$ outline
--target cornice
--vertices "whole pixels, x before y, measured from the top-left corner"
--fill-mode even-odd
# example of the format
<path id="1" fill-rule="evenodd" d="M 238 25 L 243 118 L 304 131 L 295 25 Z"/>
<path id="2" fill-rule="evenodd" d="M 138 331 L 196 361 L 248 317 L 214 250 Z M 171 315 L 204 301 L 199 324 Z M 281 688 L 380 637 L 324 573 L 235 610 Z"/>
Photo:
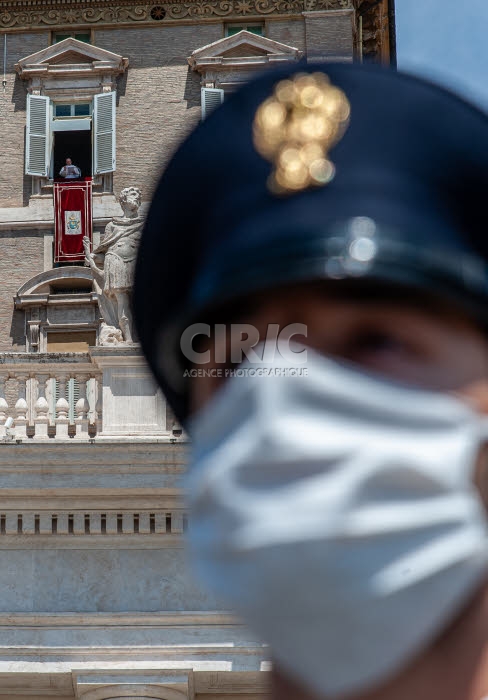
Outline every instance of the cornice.
<path id="1" fill-rule="evenodd" d="M 300 15 L 305 11 L 320 11 L 352 8 L 352 0 L 172 0 L 168 2 L 141 2 L 137 0 L 119 0 L 115 3 L 108 0 L 0 0 L 0 30 L 20 31 L 27 29 L 46 29 L 63 27 L 73 29 L 82 26 L 110 26 L 129 25 L 168 26 L 173 24 L 206 21 L 215 21 L 221 18 L 239 19 L 253 17 L 286 16 Z"/>
<path id="2" fill-rule="evenodd" d="M 246 31 L 242 31 L 235 35 L 224 38 L 195 50 L 188 59 L 189 64 L 193 70 L 205 75 L 208 70 L 235 70 L 251 68 L 272 63 L 286 62 L 299 60 L 302 54 L 298 49 L 265 37 L 258 36 Z M 238 48 L 245 49 L 254 49 L 262 53 L 258 55 L 254 54 L 237 56 L 227 57 L 227 52 Z"/>

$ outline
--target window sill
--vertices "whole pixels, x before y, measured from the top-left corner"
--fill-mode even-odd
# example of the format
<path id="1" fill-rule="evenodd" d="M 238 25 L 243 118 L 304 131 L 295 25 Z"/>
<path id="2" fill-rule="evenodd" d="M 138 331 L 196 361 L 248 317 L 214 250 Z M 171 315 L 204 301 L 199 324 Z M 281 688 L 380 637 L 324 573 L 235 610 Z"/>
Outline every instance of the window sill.
<path id="1" fill-rule="evenodd" d="M 45 199 L 53 197 L 53 181 L 45 178 L 33 178 L 33 180 L 37 180 L 37 182 L 33 182 L 33 190 L 35 187 L 35 191 L 31 194 L 30 199 Z M 92 181 L 92 191 L 93 195 L 109 195 L 113 194 L 113 190 L 111 172 L 108 175 L 100 176 Z"/>

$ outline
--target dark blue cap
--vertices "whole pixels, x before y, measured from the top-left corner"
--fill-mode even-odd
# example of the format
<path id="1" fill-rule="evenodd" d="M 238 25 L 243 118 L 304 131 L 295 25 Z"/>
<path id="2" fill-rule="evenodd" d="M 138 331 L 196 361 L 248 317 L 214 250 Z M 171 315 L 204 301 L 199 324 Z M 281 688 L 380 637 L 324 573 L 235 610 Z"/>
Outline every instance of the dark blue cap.
<path id="1" fill-rule="evenodd" d="M 455 301 L 483 324 L 488 319 L 488 238 L 485 232 L 485 203 L 488 197 L 488 116 L 452 93 L 425 81 L 373 66 L 320 64 L 269 72 L 233 95 L 189 136 L 170 162 L 155 192 L 142 239 L 137 265 L 134 303 L 138 332 L 145 355 L 179 419 L 185 420 L 188 413 L 188 380 L 183 379 L 179 337 L 187 322 L 204 319 L 204 310 L 283 283 L 319 279 L 355 279 L 413 286 Z M 299 72 L 322 72 L 344 93 L 351 107 L 348 127 L 328 155 L 335 167 L 335 175 L 330 183 L 276 195 L 268 186 L 273 166 L 256 148 L 253 130 L 257 109 L 272 95 L 278 82 Z"/>

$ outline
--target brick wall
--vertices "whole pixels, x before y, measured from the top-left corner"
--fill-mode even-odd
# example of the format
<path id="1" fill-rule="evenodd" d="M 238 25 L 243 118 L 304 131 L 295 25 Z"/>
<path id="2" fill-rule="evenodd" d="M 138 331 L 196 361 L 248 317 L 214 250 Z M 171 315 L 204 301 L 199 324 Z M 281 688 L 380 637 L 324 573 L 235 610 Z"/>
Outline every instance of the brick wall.
<path id="1" fill-rule="evenodd" d="M 302 18 L 294 20 L 268 20 L 266 23 L 266 35 L 271 39 L 294 47 L 303 51 L 306 49 L 305 30 L 304 20 Z"/>
<path id="2" fill-rule="evenodd" d="M 353 11 L 346 10 L 324 12 L 304 12 L 307 58 L 308 62 L 335 61 L 352 61 L 353 53 Z"/>
<path id="3" fill-rule="evenodd" d="M 26 89 L 24 81 L 20 80 L 14 70 L 14 64 L 21 58 L 45 48 L 49 42 L 49 32 L 29 33 L 7 34 L 7 88 L 5 94 L 0 93 L 0 122 L 2 126 L 2 152 L 0 176 L 0 207 L 17 207 L 27 205 L 31 190 L 31 178 L 24 175 L 24 148 L 26 112 Z M 3 39 L 2 37 L 1 50 L 3 61 Z"/>
<path id="4" fill-rule="evenodd" d="M 101 30 L 96 32 L 96 44 L 129 58 L 129 70 L 119 81 L 118 90 L 117 123 L 117 169 L 114 175 L 114 188 L 116 192 L 129 185 L 136 185 L 142 188 L 144 201 L 150 199 L 153 188 L 164 165 L 186 134 L 200 119 L 200 76 L 188 68 L 187 57 L 197 48 L 222 38 L 224 27 L 220 24 L 199 26 L 187 26 Z"/>
<path id="5" fill-rule="evenodd" d="M 130 62 L 128 72 L 118 80 L 117 134 L 117 170 L 113 178 L 116 192 L 131 183 L 142 187 L 144 199 L 149 199 L 160 171 L 180 142 L 200 117 L 200 76 L 188 69 L 187 58 L 193 50 L 224 37 L 224 23 L 198 25 L 104 29 L 95 31 L 96 45 L 127 56 Z M 32 179 L 24 174 L 26 100 L 26 86 L 15 74 L 12 67 L 22 57 L 46 47 L 50 41 L 47 32 L 12 34 L 8 35 L 8 69 L 6 94 L 0 101 L 0 119 L 4 129 L 4 147 L 0 177 L 0 207 L 27 206 L 30 195 Z M 281 20 L 267 19 L 266 32 L 270 38 L 308 51 L 310 59 L 350 58 L 352 54 L 352 31 L 351 14 L 338 12 L 305 13 L 305 19 Z"/>
<path id="6" fill-rule="evenodd" d="M 142 187 L 144 201 L 149 200 L 160 173 L 177 146 L 200 117 L 200 76 L 188 67 L 187 58 L 195 49 L 222 38 L 224 34 L 224 23 L 189 26 L 139 27 L 96 30 L 95 44 L 129 58 L 129 70 L 117 82 L 117 169 L 114 175 L 115 193 L 130 185 Z M 24 141 L 26 110 L 26 85 L 16 77 L 12 67 L 20 58 L 46 47 L 49 42 L 48 31 L 8 35 L 7 93 L 0 97 L 0 118 L 3 128 L 2 168 L 0 172 L 0 207 L 28 206 L 32 179 L 24 174 Z M 2 278 L 0 322 L 0 351 L 24 349 L 24 314 L 13 310 L 12 299 L 19 287 L 34 275 L 43 270 L 43 232 L 22 230 L 0 233 L 0 274 Z M 305 20 L 266 20 L 266 34 L 271 38 L 310 52 L 312 59 L 323 55 L 346 58 L 352 56 L 352 34 L 350 13 L 306 13 Z"/>
<path id="7" fill-rule="evenodd" d="M 6 231 L 0 233 L 0 274 L 2 282 L 0 289 L 0 351 L 25 351 L 24 312 L 13 310 L 13 298 L 21 285 L 35 275 L 43 271 L 43 257 L 44 231 Z"/>

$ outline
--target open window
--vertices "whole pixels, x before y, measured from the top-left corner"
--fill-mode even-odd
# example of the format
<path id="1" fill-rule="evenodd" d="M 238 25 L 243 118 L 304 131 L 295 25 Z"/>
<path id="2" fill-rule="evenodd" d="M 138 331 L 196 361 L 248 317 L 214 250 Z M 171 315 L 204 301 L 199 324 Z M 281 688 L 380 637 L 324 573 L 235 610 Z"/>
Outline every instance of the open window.
<path id="1" fill-rule="evenodd" d="M 113 172 L 116 167 L 115 128 L 116 124 L 115 109 L 115 92 L 107 92 L 94 95 L 93 102 L 74 103 L 54 102 L 45 96 L 28 95 L 27 105 L 26 174 L 44 177 L 57 177 L 67 158 L 80 168 L 83 177 Z"/>
<path id="2" fill-rule="evenodd" d="M 27 115 L 25 172 L 33 177 L 33 194 L 40 194 L 42 188 L 50 185 L 44 179 L 57 176 L 67 156 L 82 170 L 83 176 L 97 176 L 95 185 L 101 186 L 103 191 L 111 191 L 112 183 L 111 173 L 115 170 L 116 108 L 116 97 L 115 90 L 117 77 L 126 71 L 129 61 L 120 55 L 86 42 L 86 38 L 80 34 L 53 34 L 54 44 L 21 59 L 14 65 L 19 77 L 27 82 Z"/>
<path id="3" fill-rule="evenodd" d="M 57 177 L 67 158 L 71 158 L 73 164 L 80 168 L 82 176 L 92 176 L 93 172 L 92 161 L 92 102 L 74 103 L 54 102 L 52 106 L 52 137 L 53 144 L 51 162 L 51 177 Z"/>

